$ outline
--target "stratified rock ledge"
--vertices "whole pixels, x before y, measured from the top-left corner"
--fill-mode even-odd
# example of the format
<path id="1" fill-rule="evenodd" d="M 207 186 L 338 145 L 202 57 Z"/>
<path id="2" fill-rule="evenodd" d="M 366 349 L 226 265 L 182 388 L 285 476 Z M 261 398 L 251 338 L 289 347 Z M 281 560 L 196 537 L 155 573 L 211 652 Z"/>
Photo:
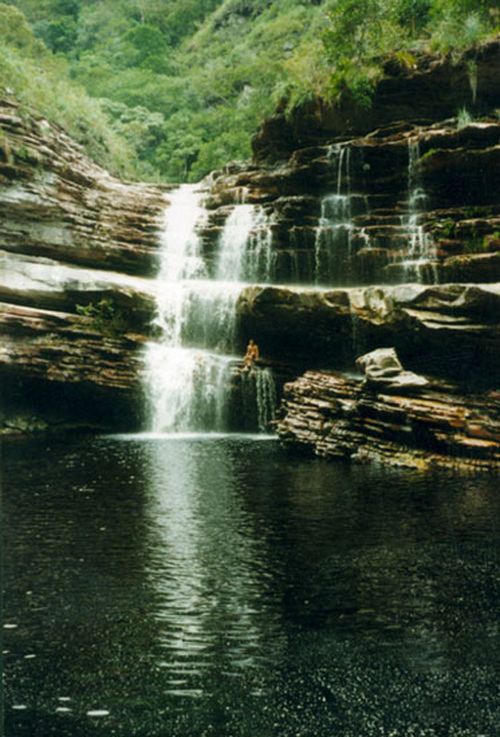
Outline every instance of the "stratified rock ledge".
<path id="1" fill-rule="evenodd" d="M 462 396 L 453 385 L 436 384 L 421 388 L 412 395 L 386 391 L 376 391 L 363 385 L 362 379 L 349 378 L 337 373 L 309 371 L 298 379 L 285 385 L 280 419 L 277 424 L 278 435 L 285 446 L 309 454 L 328 459 L 346 459 L 355 462 L 380 462 L 386 465 L 424 469 L 440 466 L 489 471 L 500 471 L 500 392 L 491 391 L 485 394 Z"/>

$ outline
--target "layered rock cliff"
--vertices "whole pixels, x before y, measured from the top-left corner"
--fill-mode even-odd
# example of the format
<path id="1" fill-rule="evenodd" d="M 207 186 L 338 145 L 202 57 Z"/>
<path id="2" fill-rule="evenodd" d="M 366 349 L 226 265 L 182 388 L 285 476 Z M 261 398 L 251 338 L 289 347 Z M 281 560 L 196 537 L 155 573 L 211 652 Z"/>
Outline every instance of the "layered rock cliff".
<path id="1" fill-rule="evenodd" d="M 285 386 L 281 420 L 278 425 L 279 436 L 285 445 L 293 450 L 329 459 L 345 459 L 358 462 L 380 462 L 389 465 L 427 469 L 435 465 L 488 470 L 499 467 L 500 461 L 500 392 L 494 391 L 479 395 L 473 393 L 465 395 L 449 384 L 430 383 L 425 390 L 376 389 L 366 385 L 360 380 L 329 372 L 308 371 L 297 380 Z"/>
<path id="2" fill-rule="evenodd" d="M 472 392 L 475 417 L 487 407 L 498 380 L 500 277 L 500 125 L 496 110 L 500 101 L 494 79 L 500 64 L 500 45 L 498 40 L 468 53 L 456 64 L 447 59 L 420 58 L 416 70 L 387 69 L 369 113 L 360 113 L 349 99 L 336 107 L 306 106 L 286 120 L 281 114 L 264 125 L 255 142 L 255 163 L 230 165 L 204 182 L 206 216 L 198 227 L 205 264 L 212 274 L 219 268 L 221 239 L 230 245 L 244 230 L 245 281 L 237 303 L 237 343 L 240 350 L 251 336 L 259 343 L 266 365 L 273 368 L 280 385 L 313 368 L 315 372 L 286 387 L 279 433 L 291 444 L 307 445 L 322 455 L 336 457 L 334 432 L 326 445 L 310 402 L 324 402 L 324 392 L 349 390 L 358 403 L 356 378 L 332 378 L 331 370 L 354 371 L 356 357 L 377 347 L 395 346 L 406 368 L 430 376 L 429 422 L 433 423 L 431 406 L 465 407 Z M 68 420 L 70 404 L 80 425 L 131 428 L 140 426 L 142 410 L 142 345 L 151 333 L 158 242 L 169 187 L 119 182 L 90 161 L 61 130 L 5 101 L 0 108 L 0 256 L 5 267 L 1 284 L 3 348 L 0 359 L 8 424 L 37 425 Z M 438 459 L 453 452 L 452 444 L 424 448 Z M 57 418 L 47 407 L 62 397 Z M 403 402 L 397 416 L 418 410 Z M 369 430 L 358 422 L 353 438 Z M 390 413 L 380 398 L 380 414 Z M 491 420 L 480 421 L 493 433 Z M 492 454 L 482 465 L 497 463 Z"/>
<path id="3" fill-rule="evenodd" d="M 148 330 L 154 303 L 147 280 L 139 278 L 154 272 L 158 235 L 166 202 L 166 192 L 157 186 L 119 182 L 87 158 L 80 147 L 60 129 L 41 118 L 26 113 L 14 101 L 0 103 L 0 323 L 1 336 L 0 361 L 4 430 L 11 431 L 73 426 L 105 428 L 139 426 L 142 414 L 141 351 L 144 332 Z M 84 309 L 100 303 L 114 319 L 99 322 L 99 311 Z"/>

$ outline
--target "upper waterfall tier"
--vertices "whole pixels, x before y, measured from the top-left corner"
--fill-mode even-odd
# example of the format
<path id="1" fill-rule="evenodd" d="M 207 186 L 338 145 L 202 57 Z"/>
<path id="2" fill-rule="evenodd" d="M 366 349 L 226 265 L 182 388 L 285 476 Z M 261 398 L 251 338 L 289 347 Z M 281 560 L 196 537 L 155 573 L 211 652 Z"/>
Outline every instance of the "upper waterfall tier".
<path id="1" fill-rule="evenodd" d="M 496 122 L 473 122 L 459 129 L 452 120 L 442 124 L 420 125 L 403 124 L 347 141 L 295 151 L 287 163 L 271 169 L 254 167 L 231 169 L 215 178 L 207 203 L 210 213 L 200 232 L 207 265 L 213 274 L 221 264 L 214 264 L 221 236 L 230 238 L 232 250 L 225 255 L 239 261 L 242 278 L 256 282 L 344 287 L 377 284 L 494 282 L 500 280 L 500 201 L 500 125 Z M 257 239 L 266 258 L 257 269 L 248 265 L 257 262 Z M 245 242 L 245 229 L 254 235 Z M 246 205 L 239 204 L 244 190 Z"/>

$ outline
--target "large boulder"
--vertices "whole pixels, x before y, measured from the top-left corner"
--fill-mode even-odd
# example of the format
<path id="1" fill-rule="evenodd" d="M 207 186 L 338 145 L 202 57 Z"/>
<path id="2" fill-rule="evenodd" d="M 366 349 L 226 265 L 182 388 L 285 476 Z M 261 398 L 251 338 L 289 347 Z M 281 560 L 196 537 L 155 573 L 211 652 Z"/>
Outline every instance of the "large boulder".
<path id="1" fill-rule="evenodd" d="M 365 376 L 365 384 L 369 386 L 382 387 L 387 390 L 408 391 L 412 391 L 423 388 L 429 384 L 428 380 L 424 377 L 410 371 L 405 371 L 400 361 L 394 348 L 379 348 L 355 359 L 357 367 L 363 371 Z"/>

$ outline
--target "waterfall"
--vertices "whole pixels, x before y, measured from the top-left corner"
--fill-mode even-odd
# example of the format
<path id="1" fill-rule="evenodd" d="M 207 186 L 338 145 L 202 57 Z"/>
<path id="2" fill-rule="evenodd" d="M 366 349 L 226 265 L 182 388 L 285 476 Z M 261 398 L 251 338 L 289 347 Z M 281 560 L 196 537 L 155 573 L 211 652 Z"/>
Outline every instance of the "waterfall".
<path id="1" fill-rule="evenodd" d="M 426 279 L 434 283 L 438 282 L 435 264 L 436 252 L 432 238 L 424 229 L 421 220 L 426 208 L 426 193 L 422 186 L 418 168 L 420 153 L 418 138 L 408 138 L 408 203 L 407 212 L 402 218 L 402 225 L 407 234 L 408 240 L 407 256 L 402 262 L 404 281 L 416 280 L 421 283 Z"/>
<path id="2" fill-rule="evenodd" d="M 251 249 L 260 257 L 262 251 L 259 228 L 263 222 L 261 214 L 249 205 L 236 205 L 226 224 L 220 242 L 215 279 L 210 279 L 203 257 L 198 231 L 205 223 L 207 214 L 202 204 L 203 192 L 195 185 L 184 185 L 170 194 L 161 241 L 161 262 L 156 284 L 156 312 L 155 325 L 159 340 L 148 345 L 146 352 L 146 378 L 150 407 L 150 425 L 153 432 L 200 431 L 224 431 L 228 429 L 232 393 L 231 386 L 241 359 L 234 355 L 236 347 L 236 304 L 242 288 L 241 277 L 246 274 L 252 262 L 246 255 L 249 240 L 260 247 Z M 249 429 L 265 429 L 274 410 L 275 394 L 271 404 L 272 392 L 268 387 L 271 372 L 256 367 L 250 373 L 256 376 L 253 404 L 258 408 L 256 420 Z"/>
<path id="3" fill-rule="evenodd" d="M 255 209 L 253 205 L 245 204 L 240 204 L 235 206 L 233 210 L 227 219 L 222 232 L 219 245 L 219 255 L 216 272 L 218 279 L 227 279 L 235 276 L 240 280 L 244 274 L 247 246 L 254 223 Z"/>
<path id="4" fill-rule="evenodd" d="M 259 430 L 263 431 L 267 429 L 274 416 L 277 402 L 275 381 L 272 372 L 268 367 L 264 369 L 259 369 L 255 372 L 256 380 L 256 391 L 258 418 L 258 426 Z"/>
<path id="5" fill-rule="evenodd" d="M 335 169 L 336 192 L 325 196 L 321 202 L 321 213 L 315 240 L 315 284 L 338 282 L 341 286 L 350 277 L 353 239 L 352 208 L 351 177 L 351 149 L 349 144 L 337 144 L 329 148 L 328 157 L 333 162 Z"/>
<path id="6" fill-rule="evenodd" d="M 256 367 L 247 372 L 242 372 L 241 377 L 241 391 L 243 412 L 247 422 L 250 425 L 257 426 L 260 431 L 265 431 L 274 417 L 277 402 L 276 387 L 272 371 L 268 368 L 260 368 Z"/>
<path id="7" fill-rule="evenodd" d="M 219 256 L 216 268 L 217 278 L 223 280 L 234 280 L 252 282 L 270 283 L 274 280 L 276 257 L 273 248 L 271 224 L 273 220 L 267 216 L 264 208 L 249 204 L 236 204 L 227 219 L 222 232 L 219 245 Z"/>

